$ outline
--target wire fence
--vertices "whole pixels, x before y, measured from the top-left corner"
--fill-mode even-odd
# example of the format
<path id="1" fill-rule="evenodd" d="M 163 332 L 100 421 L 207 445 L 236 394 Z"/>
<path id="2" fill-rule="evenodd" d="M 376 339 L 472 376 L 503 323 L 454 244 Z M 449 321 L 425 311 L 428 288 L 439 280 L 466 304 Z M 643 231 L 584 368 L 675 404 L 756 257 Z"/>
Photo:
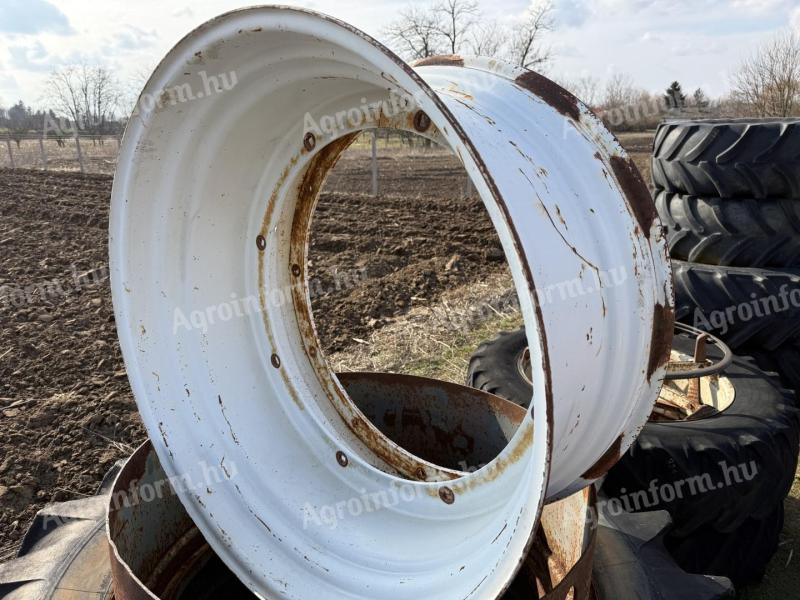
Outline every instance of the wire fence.
<path id="1" fill-rule="evenodd" d="M 115 136 L 80 135 L 75 137 L 40 137 L 29 135 L 20 137 L 3 134 L 0 138 L 0 168 L 11 168 L 68 171 L 78 171 L 84 173 L 96 173 L 113 174 L 115 169 L 120 146 L 120 138 Z"/>
<path id="2" fill-rule="evenodd" d="M 121 138 L 117 136 L 79 135 L 75 137 L 38 137 L 34 135 L 16 136 L 0 133 L 0 168 L 64 171 L 114 175 L 121 145 Z M 449 151 L 418 136 L 392 130 L 378 129 L 365 132 L 349 147 L 355 153 L 370 156 L 371 192 L 373 196 L 380 195 L 379 156 L 399 154 L 425 155 L 432 153 L 449 153 Z M 465 173 L 465 192 L 471 195 L 473 191 L 471 182 Z"/>

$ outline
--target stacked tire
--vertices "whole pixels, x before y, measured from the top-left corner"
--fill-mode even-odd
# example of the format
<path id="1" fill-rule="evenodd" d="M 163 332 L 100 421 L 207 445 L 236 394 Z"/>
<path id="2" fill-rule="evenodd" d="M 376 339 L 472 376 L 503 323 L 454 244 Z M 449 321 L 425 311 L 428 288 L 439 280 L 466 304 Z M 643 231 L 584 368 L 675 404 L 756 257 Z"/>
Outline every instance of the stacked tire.
<path id="1" fill-rule="evenodd" d="M 762 368 L 778 371 L 786 386 L 796 390 L 800 384 L 800 200 L 800 119 L 766 119 L 725 121 L 675 121 L 662 124 L 656 133 L 652 166 L 657 210 L 666 228 L 673 263 L 678 319 L 719 336 L 737 353 L 754 356 Z"/>
<path id="2" fill-rule="evenodd" d="M 751 356 L 762 370 L 779 375 L 784 386 L 800 391 L 800 119 L 761 119 L 741 120 L 672 121 L 661 124 L 655 136 L 652 165 L 656 207 L 665 227 L 673 264 L 677 320 L 713 333 L 725 341 L 737 354 Z M 790 489 L 797 463 L 795 456 L 784 455 L 772 491 L 765 481 L 762 506 L 756 510 L 741 506 L 736 530 L 719 521 L 705 525 L 704 545 L 674 539 L 669 546 L 684 568 L 729 575 L 741 583 L 756 579 L 776 547 L 783 522 L 783 497 Z M 752 547 L 773 549 L 765 555 L 762 551 L 755 553 L 757 569 L 745 568 L 754 564 L 747 554 Z M 741 570 L 732 574 L 731 566 Z"/>
<path id="3" fill-rule="evenodd" d="M 678 421 L 650 420 L 629 450 L 610 471 L 602 486 L 602 501 L 611 510 L 648 513 L 667 510 L 674 524 L 663 536 L 663 542 L 681 568 L 690 573 L 725 577 L 740 585 L 754 582 L 763 577 L 767 563 L 777 550 L 784 517 L 783 502 L 792 485 L 800 447 L 800 415 L 792 393 L 782 387 L 778 376 L 762 371 L 750 357 L 736 356 L 721 374 L 733 389 L 731 404 Z M 471 358 L 466 383 L 528 407 L 533 391 L 525 364 L 527 341 L 524 329 L 500 333 L 495 339 L 481 344 Z M 681 333 L 673 338 L 672 351 L 687 357 L 694 353 L 695 338 Z M 709 359 L 719 360 L 722 354 L 715 348 L 708 348 Z"/>

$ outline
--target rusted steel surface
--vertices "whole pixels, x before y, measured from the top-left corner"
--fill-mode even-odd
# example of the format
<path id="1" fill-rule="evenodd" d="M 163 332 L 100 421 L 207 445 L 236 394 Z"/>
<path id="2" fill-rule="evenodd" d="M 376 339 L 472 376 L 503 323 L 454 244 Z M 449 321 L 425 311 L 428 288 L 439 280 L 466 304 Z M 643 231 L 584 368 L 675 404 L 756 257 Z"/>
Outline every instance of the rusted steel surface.
<path id="1" fill-rule="evenodd" d="M 701 382 L 699 378 L 694 378 L 689 383 L 689 391 L 687 398 L 689 404 L 689 408 L 692 414 L 701 408 L 702 402 Z M 707 358 L 707 350 L 706 343 L 708 339 L 705 333 L 698 336 L 695 343 L 695 349 L 693 358 L 696 365 L 705 365 Z"/>
<path id="2" fill-rule="evenodd" d="M 619 436 L 591 468 L 584 473 L 582 477 L 587 480 L 594 480 L 598 479 L 608 472 L 619 460 L 622 455 L 621 447 L 622 443 L 622 436 Z"/>
<path id="3" fill-rule="evenodd" d="M 649 190 L 638 169 L 631 158 L 617 155 L 610 158 L 610 163 L 614 174 L 628 200 L 630 207 L 643 235 L 649 238 L 653 226 L 658 220 L 656 208 Z"/>
<path id="4" fill-rule="evenodd" d="M 725 374 L 725 370 L 732 361 L 733 355 L 729 347 L 716 337 L 693 327 L 677 322 L 676 330 L 696 337 L 693 356 L 685 356 L 673 350 L 664 387 L 654 409 L 652 419 L 673 421 L 684 420 L 689 421 L 707 417 L 722 411 L 729 407 L 735 398 L 735 388 Z M 708 356 L 708 343 L 717 346 L 713 357 Z"/>
<path id="5" fill-rule="evenodd" d="M 493 461 L 503 450 L 525 418 L 526 410 L 513 403 L 488 393 L 468 387 L 430 379 L 395 374 L 354 372 L 336 375 L 353 402 L 381 433 L 416 456 L 452 471 L 455 479 L 462 471 L 475 470 Z M 427 474 L 421 469 L 416 478 L 427 480 Z"/>
<path id="6" fill-rule="evenodd" d="M 168 480 L 149 441 L 142 445 L 126 463 L 106 500 L 109 505 L 107 525 L 114 596 L 117 600 L 168 600 L 201 597 L 210 599 L 251 596 L 240 582 L 219 561 L 174 494 L 166 492 L 146 501 L 139 496 L 142 490 L 161 488 Z M 502 596 L 503 600 L 586 600 L 589 596 L 596 535 L 594 524 L 595 494 L 591 488 L 546 507 L 533 544 L 515 580 Z M 366 399 L 359 394 L 369 388 L 379 394 L 387 390 L 379 374 L 340 375 L 355 398 Z M 465 395 L 469 390 L 442 389 L 450 386 L 420 378 L 417 399 L 431 393 L 435 396 Z M 524 409 L 500 406 L 490 412 L 505 424 L 509 419 L 517 426 Z M 469 403 L 477 410 L 484 401 L 501 405 L 507 401 L 480 392 Z M 398 412 L 406 402 L 396 397 L 376 404 Z M 433 416 L 442 405 L 435 401 L 431 404 L 423 402 L 418 407 L 428 405 Z M 504 438 L 503 432 L 492 432 L 488 437 Z M 101 573 L 105 567 L 104 561 L 93 566 Z M 411 378 L 403 383 L 412 384 Z"/>
<path id="7" fill-rule="evenodd" d="M 232 575 L 218 564 L 211 550 L 175 495 L 149 441 L 141 446 L 124 465 L 113 486 L 108 501 L 107 527 L 115 597 L 119 600 L 172 600 L 203 584 L 205 597 L 220 598 L 244 591 Z M 451 460 L 456 469 L 494 458 L 524 419 L 526 411 L 513 403 L 479 390 L 426 378 L 376 373 L 342 373 L 337 376 L 354 401 L 383 433 L 412 447 L 429 443 L 429 448 L 420 447 L 420 453 L 445 451 L 434 457 L 440 465 Z M 545 507 L 538 533 L 517 577 L 503 597 L 507 600 L 538 598 L 545 600 L 565 600 L 574 587 L 573 600 L 584 600 L 590 586 L 595 537 L 591 516 L 594 506 L 594 492 L 591 488 Z M 440 490 L 441 499 L 448 504 L 454 502 L 448 487 Z M 345 469 L 350 461 L 342 454 L 337 461 Z"/>
<path id="8" fill-rule="evenodd" d="M 140 600 L 171 597 L 170 590 L 184 578 L 187 569 L 191 568 L 197 551 L 205 546 L 205 542 L 182 507 L 178 498 L 170 489 L 168 481 L 149 440 L 135 452 L 123 468 L 112 489 L 107 520 L 107 529 L 109 537 L 111 567 L 114 580 L 114 595 L 117 600 Z"/>
<path id="9" fill-rule="evenodd" d="M 438 55 L 435 56 L 419 59 L 411 63 L 411 66 L 415 67 L 430 66 L 464 66 L 464 59 L 458 55 Z"/>
<path id="10" fill-rule="evenodd" d="M 674 326 L 676 331 L 681 333 L 696 336 L 695 356 L 693 362 L 669 362 L 665 380 L 693 379 L 721 374 L 733 361 L 733 352 L 724 342 L 714 335 L 683 323 L 676 322 Z M 712 365 L 707 362 L 708 343 L 713 344 L 722 355 L 712 361 Z M 697 359 L 702 358 L 702 362 Z"/>
<path id="11" fill-rule="evenodd" d="M 592 569 L 597 536 L 596 521 L 596 495 L 593 488 L 588 488 L 558 502 L 547 505 L 543 510 L 541 523 L 528 556 L 516 579 L 504 596 L 504 600 L 529 600 L 534 597 L 543 600 L 589 600 L 592 592 Z"/>
<path id="12" fill-rule="evenodd" d="M 236 74 L 236 84 L 188 103 L 145 103 L 126 129 L 113 191 L 109 240 L 113 296 L 120 340 L 137 404 L 167 473 L 201 479 L 204 465 L 236 465 L 237 473 L 196 494 L 180 493 L 186 508 L 219 555 L 253 591 L 273 597 L 494 598 L 510 583 L 529 546 L 543 505 L 588 486 L 585 475 L 619 438 L 619 452 L 625 452 L 651 411 L 665 370 L 661 364 L 648 374 L 649 349 L 663 346 L 653 307 L 673 308 L 665 241 L 657 221 L 650 223 L 635 175 L 614 165 L 629 159 L 595 116 L 550 84 L 527 72 L 491 60 L 454 59 L 412 68 L 367 35 L 336 19 L 286 7 L 260 7 L 227 13 L 184 37 L 158 66 L 142 96 L 163 99 L 167 90 L 201 85 L 212 74 Z M 316 196 L 327 172 L 356 133 L 376 126 L 415 131 L 428 123 L 426 134 L 460 157 L 497 230 L 515 282 L 529 339 L 533 390 L 531 408 L 504 450 L 478 471 L 458 474 L 413 454 L 380 432 L 345 393 L 323 357 L 310 314 L 306 276 L 307 231 Z M 400 485 L 411 485 L 415 496 L 397 509 L 340 521 L 335 531 L 303 529 L 304 513 L 350 501 L 356 489 L 373 495 Z M 376 101 L 381 106 L 375 119 L 360 120 L 358 110 Z M 388 94 L 414 99 L 412 103 L 394 111 Z M 199 315 L 216 322 L 190 327 L 185 315 Z M 407 571 L 409 561 L 441 568 Z M 334 123 L 334 131 L 309 125 L 308 120 Z M 609 270 L 625 274 L 621 283 L 608 279 Z M 577 281 L 583 292 L 562 293 Z"/>
<path id="13" fill-rule="evenodd" d="M 184 509 L 179 499 L 169 487 L 169 481 L 149 440 L 137 449 L 124 466 L 106 500 L 108 504 L 107 528 L 114 596 L 115 600 L 171 600 L 195 598 L 215 599 L 250 596 L 249 592 L 219 561 Z M 94 567 L 102 571 L 104 564 L 99 564 Z M 150 490 L 156 495 L 150 497 Z"/>
<path id="14" fill-rule="evenodd" d="M 654 308 L 653 319 L 653 327 L 650 346 L 647 373 L 648 380 L 658 370 L 663 368 L 669 361 L 675 322 L 675 313 L 674 308 L 656 304 Z"/>
<path id="15" fill-rule="evenodd" d="M 560 112 L 576 121 L 580 120 L 581 113 L 580 102 L 574 95 L 551 80 L 538 73 L 531 71 L 526 71 L 516 77 L 515 82 L 522 87 L 532 92 L 537 96 L 541 98 Z"/>

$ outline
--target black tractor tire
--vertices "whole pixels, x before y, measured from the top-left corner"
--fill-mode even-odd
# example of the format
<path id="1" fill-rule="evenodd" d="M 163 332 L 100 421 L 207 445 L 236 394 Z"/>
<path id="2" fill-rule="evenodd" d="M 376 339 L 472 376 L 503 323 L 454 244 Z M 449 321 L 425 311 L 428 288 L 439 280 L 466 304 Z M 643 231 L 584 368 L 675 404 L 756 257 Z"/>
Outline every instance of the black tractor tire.
<path id="1" fill-rule="evenodd" d="M 767 567 L 767 559 L 777 552 L 784 523 L 784 507 L 782 501 L 763 519 L 747 519 L 735 532 L 723 533 L 706 526 L 689 537 L 667 535 L 664 541 L 666 546 L 679 565 L 689 573 L 700 573 L 728 577 L 737 587 L 760 582 L 763 578 Z"/>
<path id="2" fill-rule="evenodd" d="M 800 198 L 800 119 L 750 119 L 746 120 L 673 121 L 661 125 L 656 132 L 652 164 L 653 180 L 656 187 L 670 191 L 699 196 L 713 196 L 725 198 L 739 197 L 763 199 L 768 197 Z"/>
<path id="3" fill-rule="evenodd" d="M 761 368 L 767 371 L 776 372 L 779 376 L 783 385 L 799 394 L 800 392 L 800 342 L 791 342 L 780 346 L 774 350 L 768 351 L 758 348 L 754 348 L 748 352 L 750 353 Z"/>
<path id="4" fill-rule="evenodd" d="M 612 600 L 717 600 L 735 597 L 734 589 L 730 581 L 723 577 L 696 575 L 690 575 L 677 564 L 665 547 L 664 540 L 670 525 L 670 516 L 664 511 L 634 514 L 625 512 L 619 513 L 607 510 L 608 502 L 601 497 L 598 504 L 599 510 L 598 537 L 593 570 L 593 585 L 598 598 Z"/>
<path id="5" fill-rule="evenodd" d="M 655 200 L 659 215 L 666 228 L 670 255 L 675 259 L 712 265 L 746 267 L 791 268 L 800 266 L 800 201 L 790 200 L 723 199 L 688 196 L 660 190 L 657 194 Z"/>
<path id="6" fill-rule="evenodd" d="M 7 600 L 55 600 L 82 596 L 99 600 L 111 600 L 113 596 L 108 547 L 105 529 L 105 519 L 111 485 L 122 464 L 118 463 L 107 474 L 96 496 L 49 505 L 37 513 L 23 540 L 16 559 L 0 565 L 0 598 Z"/>
<path id="7" fill-rule="evenodd" d="M 672 265 L 676 304 L 676 318 L 680 321 L 717 335 L 736 351 L 745 346 L 773 350 L 790 341 L 800 338 L 800 269 L 765 269 L 717 266 L 673 260 Z"/>
<path id="8" fill-rule="evenodd" d="M 776 376 L 760 370 L 749 357 L 736 357 L 723 373 L 735 388 L 735 400 L 726 410 L 697 420 L 647 423 L 638 438 L 605 479 L 602 491 L 609 497 L 629 502 L 632 511 L 668 510 L 674 521 L 673 533 L 685 537 L 700 528 L 710 526 L 721 532 L 733 532 L 749 518 L 763 519 L 786 497 L 794 480 L 800 447 L 800 413 L 791 392 L 782 388 Z M 518 396 L 505 396 L 512 401 L 523 404 L 531 394 L 531 385 L 516 371 L 483 370 L 479 379 L 471 368 L 467 383 L 475 388 L 485 384 L 493 389 L 522 390 Z M 508 348 L 518 348 L 526 343 L 524 329 L 503 334 L 479 348 L 482 364 L 496 364 L 509 357 Z M 685 334 L 673 338 L 673 349 L 687 355 L 693 355 L 695 341 Z M 675 498 L 659 491 L 664 484 L 674 490 Z M 719 357 L 716 348 L 709 348 L 709 357 Z M 658 488 L 654 494 L 649 487 L 655 479 Z"/>
<path id="9" fill-rule="evenodd" d="M 603 485 L 604 492 L 608 497 L 626 499 L 635 511 L 668 510 L 675 524 L 672 535 L 687 537 L 704 528 L 712 528 L 723 533 L 735 532 L 749 519 L 765 519 L 788 494 L 794 481 L 800 447 L 800 415 L 791 392 L 783 388 L 775 375 L 763 372 L 749 357 L 736 357 L 722 374 L 729 379 L 735 390 L 735 397 L 731 405 L 715 414 L 693 420 L 649 422 L 629 450 L 609 473 Z M 673 348 L 685 354 L 692 355 L 695 341 L 681 334 L 674 339 Z M 719 357 L 716 349 L 709 349 L 709 357 Z"/>
<path id="10" fill-rule="evenodd" d="M 481 344 L 470 358 L 465 385 L 494 394 L 527 408 L 532 400 L 532 387 L 524 377 L 520 368 L 522 356 L 528 346 L 524 328 L 509 332 L 501 332 L 492 340 Z"/>

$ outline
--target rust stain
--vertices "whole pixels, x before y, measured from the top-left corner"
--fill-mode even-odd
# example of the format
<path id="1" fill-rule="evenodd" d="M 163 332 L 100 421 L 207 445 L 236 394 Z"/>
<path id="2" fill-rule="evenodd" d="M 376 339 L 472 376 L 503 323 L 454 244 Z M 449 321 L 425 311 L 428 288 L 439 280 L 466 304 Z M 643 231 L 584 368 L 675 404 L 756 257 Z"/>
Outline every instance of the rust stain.
<path id="1" fill-rule="evenodd" d="M 427 57 L 410 63 L 412 67 L 437 66 L 449 66 L 464 67 L 464 59 L 458 55 L 438 55 L 436 56 Z"/>
<path id="2" fill-rule="evenodd" d="M 169 448 L 169 444 L 167 440 L 167 436 L 165 431 L 163 422 L 159 422 L 158 427 L 162 437 L 163 442 L 164 442 L 166 448 Z"/>
<path id="3" fill-rule="evenodd" d="M 521 87 L 533 93 L 564 115 L 571 118 L 579 122 L 581 114 L 579 106 L 579 100 L 571 93 L 549 79 L 533 71 L 528 71 L 516 78 L 515 83 Z"/>
<path id="4" fill-rule="evenodd" d="M 620 186 L 629 203 L 631 210 L 645 237 L 649 239 L 651 229 L 657 217 L 655 204 L 647 187 L 638 169 L 630 158 L 624 158 L 620 156 L 613 156 L 610 160 L 611 167 Z"/>
<path id="5" fill-rule="evenodd" d="M 496 480 L 511 466 L 519 462 L 533 444 L 534 436 L 534 429 L 532 420 L 526 420 L 522 426 L 523 428 L 521 438 L 519 443 L 513 447 L 507 456 L 500 457 L 490 464 L 480 476 L 458 481 L 451 486 L 452 491 L 457 495 L 465 493 L 479 486 Z M 438 496 L 438 492 L 434 488 L 429 488 L 428 493 L 434 496 Z"/>
<path id="6" fill-rule="evenodd" d="M 420 110 L 414 114 L 413 123 L 414 128 L 418 133 L 423 133 L 429 129 L 431 125 L 431 119 L 424 111 Z"/>
<path id="7" fill-rule="evenodd" d="M 308 245 L 308 234 L 319 193 L 329 171 L 333 168 L 343 152 L 360 135 L 356 131 L 332 142 L 321 150 L 310 162 L 297 188 L 297 200 L 290 238 L 290 264 L 300 265 L 299 285 L 292 285 L 293 301 L 301 334 L 305 342 L 305 352 L 328 396 L 350 430 L 380 458 L 399 472 L 411 478 L 427 473 L 428 465 L 414 457 L 401 451 L 391 442 L 343 396 L 332 379 L 325 376 L 331 372 L 323 353 L 318 350 L 318 338 L 306 292 L 307 285 L 305 268 Z M 454 479 L 460 475 L 455 472 L 448 472 L 443 469 L 437 474 L 445 480 Z"/>
<path id="8" fill-rule="evenodd" d="M 218 395 L 218 401 L 221 408 L 221 412 L 229 428 L 233 441 L 239 446 L 239 441 L 234 431 L 231 423 L 227 416 L 221 395 Z"/>
<path id="9" fill-rule="evenodd" d="M 292 170 L 300 158 L 299 154 L 292 156 L 278 178 L 269 198 L 259 233 L 259 237 L 266 237 L 269 233 L 269 225 L 274 212 L 282 189 Z M 259 301 L 265 332 L 270 344 L 275 348 L 275 342 L 271 332 L 270 324 L 268 318 L 267 292 L 265 280 L 265 266 L 266 256 L 265 252 L 258 252 L 258 279 Z M 289 392 L 297 406 L 302 410 L 304 409 L 302 402 L 290 386 Z"/>
<path id="10" fill-rule="evenodd" d="M 482 391 L 458 385 L 424 378 L 393 374 L 392 373 L 339 373 L 337 377 L 353 403 L 367 419 L 367 424 L 356 416 L 350 426 L 371 437 L 370 429 L 376 427 L 382 435 L 376 438 L 361 439 L 371 446 L 373 441 L 377 444 L 376 453 L 388 452 L 388 462 L 413 479 L 424 481 L 449 480 L 462 476 L 466 465 L 476 466 L 488 464 L 502 452 L 515 429 L 523 422 L 527 413 L 522 407 Z M 406 451 L 416 463 L 407 461 L 406 455 L 392 458 L 398 447 Z"/>
<path id="11" fill-rule="evenodd" d="M 494 544 L 500 537 L 507 528 L 508 527 L 508 523 L 505 523 L 503 527 L 491 543 Z"/>
<path id="12" fill-rule="evenodd" d="M 621 457 L 621 447 L 623 436 L 622 433 L 600 458 L 596 463 L 580 477 L 585 480 L 596 480 L 605 474 L 618 462 Z"/>
<path id="13" fill-rule="evenodd" d="M 299 267 L 292 273 L 301 280 L 301 285 L 292 286 L 294 304 L 303 337 L 310 346 L 317 346 L 317 336 L 311 311 L 305 292 L 307 274 L 305 270 L 309 233 L 312 219 L 320 191 L 329 172 L 333 168 L 343 152 L 360 134 L 356 132 L 335 140 L 323 148 L 319 152 L 310 162 L 297 188 L 297 199 L 290 237 L 290 264 Z M 328 369 L 320 352 L 308 353 L 312 363 L 321 368 Z"/>
<path id="14" fill-rule="evenodd" d="M 568 228 L 565 218 L 564 218 L 559 206 L 555 205 L 557 216 L 560 222 L 564 225 L 565 229 L 569 229 Z"/>
<path id="15" fill-rule="evenodd" d="M 427 480 L 428 478 L 424 463 L 420 461 L 410 454 L 398 452 L 398 447 L 391 442 L 387 443 L 383 433 L 360 414 L 355 414 L 347 423 L 349 428 L 380 458 L 399 472 L 413 480 Z M 441 468 L 436 471 L 439 480 L 455 480 L 461 475 L 456 472 L 450 472 Z M 429 488 L 429 493 L 433 496 L 438 497 L 438 491 L 434 488 Z"/>
<path id="16" fill-rule="evenodd" d="M 672 346 L 672 341 L 674 333 L 675 312 L 674 308 L 657 304 L 654 308 L 652 336 L 647 371 L 648 382 L 656 370 L 660 367 L 669 362 Z"/>
<path id="17" fill-rule="evenodd" d="M 447 92 L 456 95 L 460 96 L 467 100 L 471 101 L 475 100 L 474 96 L 466 92 L 459 89 L 452 84 L 447 90 Z"/>

